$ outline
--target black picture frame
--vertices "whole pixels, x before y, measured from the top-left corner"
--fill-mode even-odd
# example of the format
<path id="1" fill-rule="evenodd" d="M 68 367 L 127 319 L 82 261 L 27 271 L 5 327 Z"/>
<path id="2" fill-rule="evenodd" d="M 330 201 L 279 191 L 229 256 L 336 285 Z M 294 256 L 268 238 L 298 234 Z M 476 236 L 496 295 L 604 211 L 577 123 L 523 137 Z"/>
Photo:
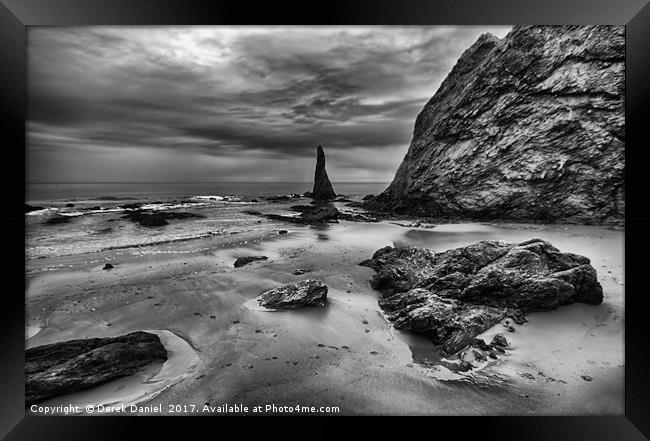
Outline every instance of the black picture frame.
<path id="1" fill-rule="evenodd" d="M 649 119 L 650 63 L 647 56 L 650 39 L 650 0 L 454 0 L 348 1 L 260 3 L 225 1 L 155 0 L 0 0 L 0 108 L 3 131 L 4 172 L 0 174 L 8 205 L 0 216 L 0 224 L 3 228 L 6 259 L 1 268 L 6 282 L 2 300 L 0 385 L 0 437 L 11 440 L 131 439 L 136 431 L 147 434 L 146 439 L 187 431 L 186 423 L 166 418 L 104 417 L 57 417 L 25 416 L 24 405 L 24 300 L 19 293 L 24 266 L 18 257 L 24 248 L 23 194 L 19 191 L 18 179 L 24 178 L 25 158 L 18 146 L 24 146 L 26 103 L 26 26 L 61 25 L 288 24 L 409 24 L 500 25 L 523 24 L 626 24 L 626 195 L 625 268 L 625 415 L 596 417 L 483 417 L 439 417 L 411 420 L 405 427 L 409 432 L 417 427 L 441 435 L 448 429 L 455 436 L 478 436 L 503 440 L 641 440 L 650 438 L 650 382 L 648 372 L 648 321 L 646 317 L 649 296 L 644 281 L 650 217 L 646 194 L 650 187 L 647 156 Z M 223 422 L 217 424 L 210 418 L 192 419 L 192 426 L 207 428 L 211 434 L 224 433 Z M 276 424 L 244 424 L 249 437 L 257 425 L 262 431 Z M 317 422 L 320 435 L 339 426 Z M 383 429 L 386 421 L 363 425 Z"/>

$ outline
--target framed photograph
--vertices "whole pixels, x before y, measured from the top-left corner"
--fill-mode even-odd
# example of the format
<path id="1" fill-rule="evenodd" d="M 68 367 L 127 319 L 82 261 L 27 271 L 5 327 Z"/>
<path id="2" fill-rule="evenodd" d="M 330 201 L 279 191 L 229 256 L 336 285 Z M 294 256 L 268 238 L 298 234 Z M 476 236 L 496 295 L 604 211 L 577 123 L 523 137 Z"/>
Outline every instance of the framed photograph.
<path id="1" fill-rule="evenodd" d="M 3 392 L 0 434 L 8 440 L 130 439 L 136 433 L 169 435 L 186 425 L 164 417 L 223 417 L 419 416 L 412 422 L 425 430 L 435 426 L 470 439 L 648 439 L 647 301 L 643 279 L 650 215 L 647 202 L 648 53 L 650 8 L 646 1 L 475 1 L 337 2 L 320 5 L 267 4 L 258 7 L 231 2 L 2 0 L 0 54 L 6 161 L 5 183 L 12 207 L 1 217 L 8 233 L 5 279 L 13 281 L 5 296 Z M 194 418 L 191 426 L 214 431 L 215 419 Z"/>

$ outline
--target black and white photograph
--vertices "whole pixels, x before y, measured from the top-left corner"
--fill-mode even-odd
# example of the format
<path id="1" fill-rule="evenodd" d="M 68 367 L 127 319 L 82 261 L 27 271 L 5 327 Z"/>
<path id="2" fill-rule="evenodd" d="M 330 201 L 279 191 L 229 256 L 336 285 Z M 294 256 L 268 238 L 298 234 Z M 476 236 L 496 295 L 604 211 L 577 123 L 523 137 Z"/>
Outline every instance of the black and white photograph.
<path id="1" fill-rule="evenodd" d="M 26 31 L 25 212 L 25 413 L 29 415 L 434 415 L 624 416 L 625 410 L 625 134 L 626 26 L 602 25 L 363 25 L 255 25 L 150 25 L 29 26 Z"/>

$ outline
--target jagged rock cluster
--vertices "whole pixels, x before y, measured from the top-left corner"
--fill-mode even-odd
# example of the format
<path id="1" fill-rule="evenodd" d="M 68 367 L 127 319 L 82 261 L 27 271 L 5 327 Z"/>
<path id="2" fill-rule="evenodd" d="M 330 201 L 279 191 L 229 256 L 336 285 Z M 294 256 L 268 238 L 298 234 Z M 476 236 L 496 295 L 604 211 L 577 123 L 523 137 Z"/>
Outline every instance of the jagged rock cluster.
<path id="1" fill-rule="evenodd" d="M 133 374 L 146 365 L 155 362 L 163 362 L 167 360 L 167 352 L 157 335 L 140 331 L 113 338 L 97 338 L 73 340 L 30 348 L 25 353 L 26 380 L 25 385 L 25 405 L 38 403 L 56 396 L 75 392 L 105 383 L 111 380 Z"/>
<path id="2" fill-rule="evenodd" d="M 427 336 L 447 354 L 455 353 L 471 342 L 474 337 L 508 317 L 523 324 L 525 312 L 546 311 L 574 302 L 601 304 L 604 294 L 588 258 L 570 253 L 562 253 L 549 243 L 540 239 L 532 239 L 518 244 L 496 241 L 483 241 L 467 246 L 438 253 L 418 248 L 382 248 L 361 265 L 373 268 L 376 272 L 370 285 L 383 294 L 378 302 L 396 328 L 416 332 Z"/>
<path id="3" fill-rule="evenodd" d="M 596 224 L 622 224 L 624 220 L 624 158 L 625 136 L 624 95 L 625 38 L 624 26 L 516 26 L 503 40 L 489 34 L 483 35 L 463 54 L 435 94 L 424 107 L 417 118 L 410 147 L 391 184 L 382 194 L 365 202 L 369 209 L 423 216 Z"/>

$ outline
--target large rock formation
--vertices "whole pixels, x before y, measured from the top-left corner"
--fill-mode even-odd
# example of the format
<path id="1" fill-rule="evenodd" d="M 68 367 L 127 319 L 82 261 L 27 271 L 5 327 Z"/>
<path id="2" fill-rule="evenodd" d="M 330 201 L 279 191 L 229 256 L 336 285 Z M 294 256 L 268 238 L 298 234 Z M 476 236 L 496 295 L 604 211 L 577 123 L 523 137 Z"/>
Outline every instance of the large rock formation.
<path id="1" fill-rule="evenodd" d="M 326 285 L 321 281 L 317 280 L 305 280 L 299 282 L 286 284 L 276 288 L 266 291 L 257 298 L 258 303 L 262 306 L 271 309 L 281 309 L 294 308 L 311 305 L 321 305 L 326 302 L 328 289 Z"/>
<path id="2" fill-rule="evenodd" d="M 371 209 L 419 215 L 484 219 L 500 219 L 597 224 L 621 224 L 624 220 L 624 148 L 625 144 L 624 89 L 625 35 L 623 26 L 516 26 L 503 40 L 486 33 L 464 52 L 445 80 L 417 117 L 410 147 L 391 184 L 381 195 L 366 202 L 366 206 Z"/>
<path id="3" fill-rule="evenodd" d="M 549 243 L 540 239 L 532 239 L 518 244 L 496 241 L 482 241 L 468 246 L 437 253 L 424 249 L 387 247 L 377 251 L 370 260 L 360 263 L 375 269 L 376 274 L 371 281 L 371 286 L 382 293 L 379 304 L 397 328 L 424 334 L 448 353 L 454 353 L 466 345 L 476 336 L 507 317 L 521 323 L 525 312 L 546 311 L 575 302 L 599 305 L 603 299 L 603 292 L 588 258 L 570 253 L 562 253 Z"/>
<path id="4" fill-rule="evenodd" d="M 167 358 L 167 352 L 157 335 L 140 331 L 113 338 L 98 338 L 73 340 L 36 347 L 26 350 L 25 357 L 26 380 L 25 387 L 25 401 L 26 405 L 40 402 L 56 396 L 75 392 L 95 386 L 117 378 L 133 374 L 146 365 L 155 362 L 164 362 Z"/>
<path id="5" fill-rule="evenodd" d="M 322 146 L 318 144 L 317 151 L 317 161 L 315 171 L 314 184 L 312 194 L 313 199 L 322 199 L 326 200 L 335 198 L 336 196 L 326 171 L 325 166 L 326 162 L 324 152 Z"/>

